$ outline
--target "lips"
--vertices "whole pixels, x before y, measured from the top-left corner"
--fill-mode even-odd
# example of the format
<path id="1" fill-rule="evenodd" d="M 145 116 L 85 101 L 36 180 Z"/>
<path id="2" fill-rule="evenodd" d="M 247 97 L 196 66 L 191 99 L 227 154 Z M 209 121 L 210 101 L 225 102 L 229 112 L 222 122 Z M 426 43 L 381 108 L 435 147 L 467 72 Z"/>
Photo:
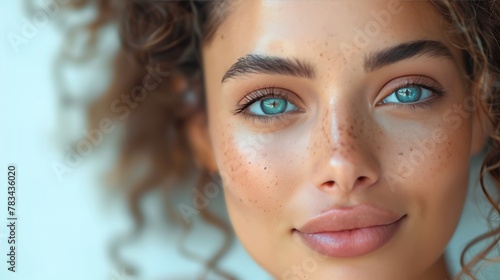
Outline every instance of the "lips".
<path id="1" fill-rule="evenodd" d="M 337 258 L 344 258 L 360 256 L 370 253 L 379 249 L 391 240 L 406 216 L 394 212 L 386 209 L 379 208 L 366 204 L 361 204 L 354 207 L 346 208 L 337 208 L 331 209 L 320 215 L 310 220 L 300 228 L 293 230 L 294 234 L 297 234 L 308 247 L 324 255 Z"/>

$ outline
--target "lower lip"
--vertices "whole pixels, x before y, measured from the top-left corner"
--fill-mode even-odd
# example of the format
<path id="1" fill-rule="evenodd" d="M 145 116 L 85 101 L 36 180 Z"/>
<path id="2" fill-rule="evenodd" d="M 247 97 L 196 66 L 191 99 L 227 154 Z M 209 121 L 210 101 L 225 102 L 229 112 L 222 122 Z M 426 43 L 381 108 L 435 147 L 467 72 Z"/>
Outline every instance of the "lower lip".
<path id="1" fill-rule="evenodd" d="M 336 258 L 347 258 L 361 256 L 376 251 L 390 241 L 397 231 L 404 218 L 402 218 L 392 224 L 380 226 L 335 232 L 309 233 L 303 233 L 299 231 L 295 231 L 301 238 L 307 246 L 321 254 Z"/>

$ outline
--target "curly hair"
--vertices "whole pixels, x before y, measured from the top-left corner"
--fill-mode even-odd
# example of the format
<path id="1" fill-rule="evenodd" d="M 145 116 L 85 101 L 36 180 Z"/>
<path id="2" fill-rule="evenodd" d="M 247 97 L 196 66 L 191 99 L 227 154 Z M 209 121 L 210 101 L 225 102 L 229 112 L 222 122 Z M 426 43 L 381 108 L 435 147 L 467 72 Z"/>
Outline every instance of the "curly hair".
<path id="1" fill-rule="evenodd" d="M 472 92 L 476 93 L 476 102 L 486 117 L 485 127 L 488 137 L 488 152 L 481 165 L 479 177 L 481 190 L 487 200 L 492 207 L 489 218 L 491 230 L 475 238 L 467 244 L 461 255 L 460 261 L 462 269 L 457 277 L 466 276 L 475 279 L 474 267 L 482 261 L 498 262 L 498 257 L 487 257 L 500 242 L 500 225 L 498 221 L 500 214 L 500 159 L 500 3 L 494 0 L 490 1 L 458 1 L 436 0 L 433 2 L 442 15 L 452 26 L 451 32 L 461 40 L 455 44 L 458 48 L 464 50 L 468 67 L 469 81 Z M 483 243 L 486 242 L 486 246 L 470 259 L 466 260 L 466 254 L 474 247 Z M 495 186 L 496 194 L 491 194 L 488 190 L 485 182 L 488 175 L 492 179 Z"/>
<path id="2" fill-rule="evenodd" d="M 89 111 L 90 125 L 96 127 L 103 117 L 122 119 L 116 110 L 110 110 L 109 105 L 115 99 L 133 94 L 133 88 L 142 82 L 145 76 L 153 69 L 170 73 L 157 87 L 148 91 L 146 99 L 123 120 L 125 124 L 125 135 L 114 177 L 127 191 L 131 208 L 138 227 L 142 226 L 143 217 L 138 205 L 141 198 L 146 192 L 155 188 L 172 189 L 194 173 L 198 174 L 198 189 L 211 180 L 211 175 L 196 165 L 186 132 L 186 124 L 196 112 L 204 112 L 203 77 L 201 59 L 201 46 L 209 41 L 231 7 L 231 1 L 168 1 L 136 0 L 120 1 L 98 0 L 98 17 L 86 27 L 93 35 L 102 26 L 111 21 L 119 22 L 122 46 L 115 59 L 113 79 L 107 91 L 91 105 Z M 492 208 L 491 214 L 495 217 L 500 217 L 500 92 L 500 3 L 495 0 L 472 0 L 466 1 L 444 0 L 430 0 L 450 27 L 450 37 L 457 38 L 454 42 L 457 48 L 463 50 L 471 90 L 475 93 L 476 101 L 486 117 L 484 128 L 489 138 L 486 156 L 481 166 L 480 179 L 481 189 Z M 500 224 L 491 219 L 491 230 L 473 239 L 466 247 L 461 256 L 462 269 L 459 276 L 475 279 L 475 268 L 491 254 L 500 241 Z M 200 211 L 201 215 L 225 234 L 226 242 L 206 265 L 207 270 L 212 270 L 229 279 L 234 278 L 217 268 L 217 263 L 229 248 L 232 237 L 228 225 L 205 208 Z M 488 245 L 470 259 L 466 259 L 466 253 L 484 241 Z M 147 162 L 148 171 L 137 177 L 134 171 L 139 162 Z M 484 183 L 487 177 L 491 178 L 495 186 L 496 194 L 491 194 Z M 169 213 L 189 230 L 189 225 L 177 216 L 171 208 Z M 74 7 L 84 6 L 89 0 L 79 0 Z"/>

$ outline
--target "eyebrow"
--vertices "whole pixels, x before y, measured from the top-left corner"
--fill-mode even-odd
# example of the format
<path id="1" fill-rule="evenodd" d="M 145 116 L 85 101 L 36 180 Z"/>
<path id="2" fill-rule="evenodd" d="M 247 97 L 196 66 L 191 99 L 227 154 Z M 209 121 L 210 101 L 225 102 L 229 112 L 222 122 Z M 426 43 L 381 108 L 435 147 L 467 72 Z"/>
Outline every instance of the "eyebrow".
<path id="1" fill-rule="evenodd" d="M 443 57 L 453 59 L 453 55 L 448 47 L 439 41 L 427 40 L 419 40 L 417 41 L 407 42 L 372 53 L 365 57 L 364 64 L 364 68 L 365 72 L 370 72 L 381 68 L 390 64 L 396 63 L 396 62 L 418 56 L 427 55 L 433 57 Z"/>
<path id="2" fill-rule="evenodd" d="M 236 63 L 233 64 L 223 77 L 221 83 L 224 83 L 226 80 L 236 78 L 250 74 L 264 74 L 285 75 L 301 77 L 312 79 L 316 76 L 313 67 L 309 64 L 298 59 L 281 58 L 276 56 L 270 56 L 253 54 L 249 54 L 238 59 Z"/>
<path id="3" fill-rule="evenodd" d="M 315 72 L 313 67 L 308 63 L 295 58 L 290 59 L 272 56 L 253 54 L 248 54 L 238 59 L 223 76 L 221 84 L 228 80 L 238 78 L 250 74 L 264 74 L 285 75 L 301 77 L 312 79 L 315 77 Z M 364 68 L 365 72 L 371 72 L 391 64 L 413 57 L 427 55 L 433 57 L 445 57 L 453 60 L 453 56 L 449 48 L 444 44 L 438 41 L 430 40 L 416 40 L 418 41 L 407 42 L 378 51 L 372 53 L 366 56 L 364 60 Z"/>

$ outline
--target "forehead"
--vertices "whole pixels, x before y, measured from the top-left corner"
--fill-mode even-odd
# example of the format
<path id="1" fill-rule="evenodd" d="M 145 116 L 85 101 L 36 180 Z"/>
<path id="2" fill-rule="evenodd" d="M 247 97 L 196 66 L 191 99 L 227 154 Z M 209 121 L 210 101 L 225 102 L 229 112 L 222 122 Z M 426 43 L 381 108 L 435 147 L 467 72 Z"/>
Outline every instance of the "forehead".
<path id="1" fill-rule="evenodd" d="M 206 55 L 217 55 L 218 51 L 223 50 L 224 57 L 219 57 L 219 65 L 231 57 L 233 62 L 239 57 L 252 53 L 264 53 L 272 55 L 287 55 L 300 57 L 321 49 L 325 49 L 331 54 L 340 54 L 345 58 L 355 58 L 374 49 L 380 49 L 391 45 L 413 40 L 426 39 L 438 40 L 447 43 L 444 23 L 432 4 L 428 1 L 366 0 L 255 0 L 251 1 L 238 1 L 230 2 L 226 18 L 219 27 L 211 41 L 204 46 L 203 51 Z"/>

